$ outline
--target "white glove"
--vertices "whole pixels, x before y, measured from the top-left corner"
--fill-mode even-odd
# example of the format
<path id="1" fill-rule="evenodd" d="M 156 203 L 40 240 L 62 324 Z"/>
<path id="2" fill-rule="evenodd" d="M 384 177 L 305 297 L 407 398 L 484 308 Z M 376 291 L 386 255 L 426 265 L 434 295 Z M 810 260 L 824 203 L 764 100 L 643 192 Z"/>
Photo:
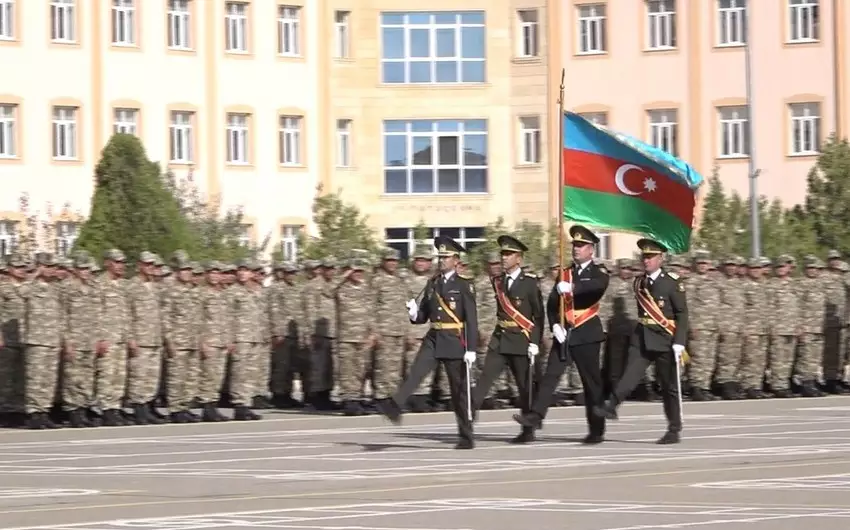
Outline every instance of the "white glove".
<path id="1" fill-rule="evenodd" d="M 685 349 L 685 346 L 678 344 L 674 344 L 672 347 L 676 360 L 677 364 L 681 362 L 682 355 Z"/>
<path id="2" fill-rule="evenodd" d="M 566 332 L 564 328 L 558 324 L 553 325 L 553 334 L 555 338 L 559 343 L 563 343 L 566 339 Z"/>
<path id="3" fill-rule="evenodd" d="M 476 359 L 476 352 L 470 351 L 465 352 L 465 353 L 463 358 L 466 363 L 471 366 L 475 361 Z"/>
<path id="4" fill-rule="evenodd" d="M 407 302 L 406 307 L 407 307 L 410 319 L 413 320 L 417 317 L 418 313 L 418 308 L 417 304 L 413 298 Z"/>
<path id="5" fill-rule="evenodd" d="M 572 284 L 564 281 L 562 281 L 557 284 L 557 289 L 559 293 L 559 294 L 563 295 L 564 294 L 568 294 L 572 292 Z"/>
<path id="6" fill-rule="evenodd" d="M 528 349 L 528 355 L 531 359 L 532 358 L 536 357 L 539 353 L 539 348 L 537 344 L 529 344 Z"/>

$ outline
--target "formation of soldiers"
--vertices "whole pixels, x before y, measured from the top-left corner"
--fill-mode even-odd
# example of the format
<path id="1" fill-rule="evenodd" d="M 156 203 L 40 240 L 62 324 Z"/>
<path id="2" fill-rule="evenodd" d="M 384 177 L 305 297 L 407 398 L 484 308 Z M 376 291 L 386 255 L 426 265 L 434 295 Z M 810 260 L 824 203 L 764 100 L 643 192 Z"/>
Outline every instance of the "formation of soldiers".
<path id="1" fill-rule="evenodd" d="M 421 245 L 413 253 L 409 269 L 400 269 L 399 252 L 387 248 L 378 261 L 325 259 L 267 265 L 248 260 L 233 264 L 193 262 L 185 252 L 177 251 L 165 261 L 152 252 L 141 252 L 132 278 L 125 277 L 126 256 L 117 248 L 104 253 L 101 267 L 83 251 L 68 261 L 43 252 L 32 260 L 14 254 L 4 266 L 0 283 L 0 417 L 4 425 L 34 428 L 79 427 L 260 419 L 255 409 L 294 408 L 359 415 L 373 412 L 373 402 L 387 399 L 403 380 L 428 326 L 411 324 L 404 303 L 418 296 L 434 272 L 431 245 Z M 792 257 L 747 260 L 733 256 L 718 260 L 699 250 L 689 257 L 671 256 L 665 266 L 679 273 L 687 287 L 691 329 L 688 345 L 691 362 L 682 376 L 691 400 L 750 399 L 847 393 L 850 268 L 837 252 L 829 252 L 827 264 L 813 255 L 805 258 L 800 276 L 792 274 L 797 265 Z M 600 313 L 607 333 L 603 366 L 607 386 L 612 389 L 623 372 L 629 338 L 638 318 L 631 278 L 642 272 L 639 259 L 620 259 L 613 263 L 599 262 L 611 276 Z M 501 257 L 496 253 L 488 256 L 484 275 L 475 280 L 479 327 L 478 353 L 481 362 L 496 321 L 496 302 L 490 278 L 501 274 Z M 411 412 L 447 410 L 449 393 L 446 377 L 438 370 L 422 383 L 406 405 Z M 504 408 L 519 397 L 507 371 L 485 400 L 483 408 Z M 581 378 L 570 368 L 561 382 L 559 405 L 582 404 Z M 542 293 L 553 291 L 559 264 L 555 261 L 538 276 Z M 654 376 L 649 372 L 633 399 L 656 400 Z M 539 366 L 545 366 L 552 339 L 551 326 L 547 324 Z M 294 380 L 300 380 L 304 402 L 295 400 Z M 466 278 L 469 264 L 462 262 L 457 272 Z M 231 418 L 219 410 L 224 406 L 235 409 Z"/>

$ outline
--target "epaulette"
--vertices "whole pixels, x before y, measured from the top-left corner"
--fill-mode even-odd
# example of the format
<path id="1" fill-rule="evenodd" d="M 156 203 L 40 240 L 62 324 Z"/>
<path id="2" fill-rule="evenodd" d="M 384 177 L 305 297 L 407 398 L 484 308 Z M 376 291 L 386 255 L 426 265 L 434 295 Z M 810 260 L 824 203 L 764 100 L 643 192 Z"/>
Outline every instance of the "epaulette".
<path id="1" fill-rule="evenodd" d="M 540 277 L 536 275 L 537 274 L 526 272 L 528 273 L 524 273 L 524 276 L 537 280 Z"/>
<path id="2" fill-rule="evenodd" d="M 677 281 L 681 279 L 680 275 L 674 272 L 666 272 L 667 276 Z"/>
<path id="3" fill-rule="evenodd" d="M 474 280 L 474 276 L 465 274 L 458 274 L 458 278 L 459 277 L 465 280 L 470 281 Z"/>

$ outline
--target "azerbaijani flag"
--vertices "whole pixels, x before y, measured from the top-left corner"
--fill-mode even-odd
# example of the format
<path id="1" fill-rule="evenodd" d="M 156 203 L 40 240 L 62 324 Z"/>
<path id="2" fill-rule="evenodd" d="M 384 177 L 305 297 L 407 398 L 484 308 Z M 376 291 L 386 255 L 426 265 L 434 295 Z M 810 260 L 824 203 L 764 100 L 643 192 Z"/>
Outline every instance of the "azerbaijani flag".
<path id="1" fill-rule="evenodd" d="M 704 178 L 688 164 L 665 152 L 629 136 L 594 125 L 575 113 L 565 112 L 563 125 L 564 135 L 564 180 L 563 184 L 565 220 L 608 229 L 635 232 L 646 235 L 664 244 L 671 253 L 685 253 L 689 247 L 696 203 L 696 193 Z"/>

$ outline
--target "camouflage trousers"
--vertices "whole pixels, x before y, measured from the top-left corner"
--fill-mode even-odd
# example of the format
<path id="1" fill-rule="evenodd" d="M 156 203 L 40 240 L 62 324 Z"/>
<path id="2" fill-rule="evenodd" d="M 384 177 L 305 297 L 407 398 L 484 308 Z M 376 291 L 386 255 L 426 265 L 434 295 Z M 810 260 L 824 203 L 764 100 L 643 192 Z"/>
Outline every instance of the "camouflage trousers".
<path id="1" fill-rule="evenodd" d="M 88 408 L 96 405 L 96 388 L 95 384 L 97 355 L 94 351 L 84 351 L 76 350 L 72 359 L 66 359 L 63 368 L 64 375 L 62 393 L 63 408 L 68 411 L 80 408 Z"/>
<path id="2" fill-rule="evenodd" d="M 0 349 L 0 412 L 24 412 L 24 399 L 25 391 L 24 386 L 25 372 L 23 352 L 21 348 L 7 346 Z"/>
<path id="3" fill-rule="evenodd" d="M 273 347 L 271 360 L 270 387 L 272 394 L 277 395 L 291 395 L 294 377 L 295 369 L 298 359 L 299 350 L 297 338 L 293 337 L 285 337 L 281 343 Z M 304 372 L 298 371 L 303 385 L 306 378 Z"/>
<path id="4" fill-rule="evenodd" d="M 334 338 L 315 336 L 312 341 L 311 347 L 308 351 L 300 350 L 298 355 L 305 355 L 309 359 L 306 370 L 310 376 L 306 378 L 309 383 L 306 387 L 306 391 L 313 393 L 325 392 L 333 390 L 334 384 L 334 346 L 336 342 Z"/>
<path id="5" fill-rule="evenodd" d="M 844 360 L 842 356 L 842 327 L 826 327 L 824 338 L 824 347 L 822 363 L 823 369 L 823 376 L 826 381 L 839 381 L 843 379 L 844 373 Z"/>
<path id="6" fill-rule="evenodd" d="M 716 383 L 721 384 L 738 382 L 738 369 L 741 363 L 742 351 L 742 335 L 739 333 L 722 333 L 719 335 L 717 355 L 717 368 L 715 378 Z"/>
<path id="7" fill-rule="evenodd" d="M 373 351 L 372 376 L 374 395 L 376 399 L 383 399 L 391 397 L 403 380 L 405 363 L 407 356 L 406 346 L 408 341 L 404 336 L 383 336 L 378 347 Z"/>
<path id="8" fill-rule="evenodd" d="M 739 382 L 744 390 L 752 389 L 761 389 L 763 384 L 764 375 L 768 362 L 768 336 L 747 334 L 743 338 L 743 342 L 741 363 L 739 367 Z"/>
<path id="9" fill-rule="evenodd" d="M 689 383 L 693 389 L 707 390 L 711 388 L 712 379 L 717 363 L 717 359 L 718 343 L 716 330 L 699 330 L 692 339 L 688 340 L 687 350 L 690 357 L 690 362 L 687 368 Z"/>
<path id="10" fill-rule="evenodd" d="M 201 375 L 201 368 L 198 350 L 179 349 L 167 355 L 167 370 L 166 393 L 169 412 L 177 412 L 191 408 L 193 400 L 199 396 L 199 391 Z"/>
<path id="11" fill-rule="evenodd" d="M 795 352 L 797 345 L 797 337 L 789 335 L 771 335 L 768 358 L 768 364 L 767 383 L 772 391 L 788 390 L 791 376 L 793 371 L 795 356 Z"/>
<path id="12" fill-rule="evenodd" d="M 339 399 L 343 401 L 353 401 L 360 400 L 363 396 L 363 389 L 371 355 L 369 350 L 363 342 L 339 342 L 335 365 L 335 381 L 338 388 Z"/>
<path id="13" fill-rule="evenodd" d="M 794 375 L 804 382 L 817 380 L 819 375 L 823 353 L 824 337 L 823 333 L 810 333 L 806 332 L 800 337 L 797 355 L 793 369 Z"/>
<path id="14" fill-rule="evenodd" d="M 254 396 L 264 395 L 264 390 L 268 384 L 268 380 L 261 379 L 264 372 L 262 364 L 269 361 L 268 354 L 264 344 L 258 343 L 236 343 L 234 352 L 230 357 L 230 388 L 231 400 L 234 405 L 250 405 Z"/>
<path id="15" fill-rule="evenodd" d="M 58 383 L 59 347 L 34 345 L 25 345 L 24 350 L 25 376 L 25 412 L 29 414 L 34 413 L 46 413 L 52 408 Z"/>
<path id="16" fill-rule="evenodd" d="M 273 348 L 271 342 L 266 342 L 261 344 L 261 355 L 258 360 L 257 373 L 257 377 L 262 383 L 254 397 L 265 397 L 269 395 L 270 389 Z"/>
<path id="17" fill-rule="evenodd" d="M 162 375 L 163 361 L 161 347 L 139 346 L 137 352 L 126 360 L 125 349 L 123 344 L 112 346 L 107 354 L 98 360 L 97 390 L 100 396 L 102 405 L 107 409 L 116 407 L 108 405 L 104 400 L 111 402 L 119 386 L 123 389 L 126 376 L 127 399 L 130 404 L 137 405 L 143 404 L 153 401 L 157 395 Z"/>
<path id="18" fill-rule="evenodd" d="M 197 393 L 199 400 L 203 403 L 217 403 L 220 396 L 220 391 L 223 387 L 228 363 L 229 356 L 226 348 L 222 347 L 208 347 L 205 354 L 200 360 L 200 379 Z"/>

